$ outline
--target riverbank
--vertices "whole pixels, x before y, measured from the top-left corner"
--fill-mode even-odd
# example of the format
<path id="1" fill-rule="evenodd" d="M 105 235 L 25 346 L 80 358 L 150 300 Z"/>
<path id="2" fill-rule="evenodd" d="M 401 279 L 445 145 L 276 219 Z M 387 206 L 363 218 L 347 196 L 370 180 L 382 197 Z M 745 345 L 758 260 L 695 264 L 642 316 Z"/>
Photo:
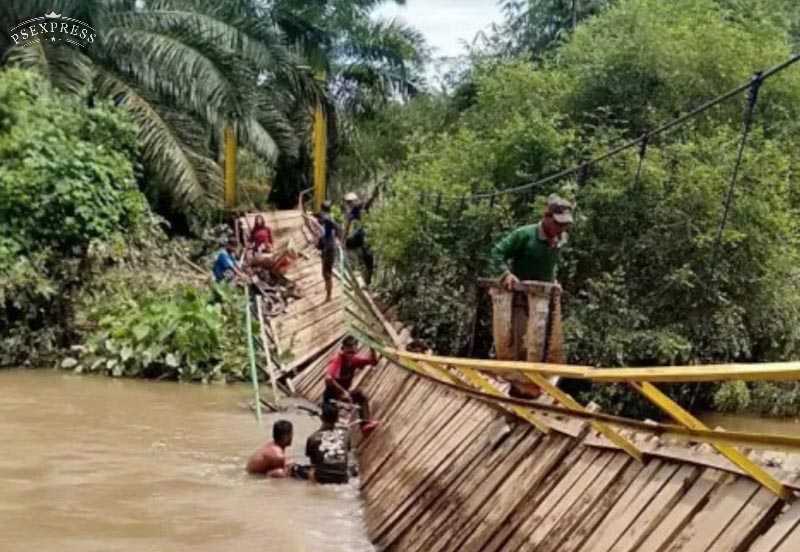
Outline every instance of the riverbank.
<path id="1" fill-rule="evenodd" d="M 318 487 L 303 482 L 258 479 L 247 476 L 243 468 L 249 454 L 267 439 L 272 423 L 278 416 L 291 420 L 296 428 L 292 456 L 301 459 L 306 437 L 317 428 L 318 420 L 303 414 L 267 415 L 260 429 L 245 404 L 253 397 L 247 385 L 205 386 L 75 375 L 51 370 L 0 370 L 0 438 L 9 454 L 0 457 L 0 550 L 38 550 L 44 552 L 130 552 L 148 550 L 211 552 L 252 549 L 321 552 L 366 552 L 374 550 L 365 535 L 357 480 L 346 487 Z"/>

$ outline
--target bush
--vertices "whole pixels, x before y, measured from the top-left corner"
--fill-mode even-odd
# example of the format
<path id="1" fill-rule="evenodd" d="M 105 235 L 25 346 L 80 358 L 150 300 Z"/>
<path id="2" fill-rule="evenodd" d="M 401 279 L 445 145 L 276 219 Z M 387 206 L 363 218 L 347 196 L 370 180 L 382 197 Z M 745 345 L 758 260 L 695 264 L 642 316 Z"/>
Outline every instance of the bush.
<path id="1" fill-rule="evenodd" d="M 115 376 L 180 379 L 186 381 L 207 381 L 228 376 L 241 379 L 247 375 L 247 363 L 242 315 L 244 304 L 240 295 L 226 291 L 201 291 L 191 286 L 180 285 L 153 290 L 141 289 L 126 293 L 117 288 L 94 302 L 87 315 L 87 322 L 95 327 L 80 349 L 80 362 L 69 358 L 64 367 L 74 367 L 76 371 L 100 372 Z"/>
<path id="2" fill-rule="evenodd" d="M 74 336 L 71 296 L 91 277 L 89 249 L 124 236 L 128 241 L 149 227 L 149 210 L 136 185 L 133 168 L 136 151 L 136 130 L 126 115 L 106 103 L 90 109 L 73 97 L 60 94 L 35 73 L 8 68 L 0 73 L 0 346 L 0 363 L 6 365 L 36 360 L 69 343 Z"/>

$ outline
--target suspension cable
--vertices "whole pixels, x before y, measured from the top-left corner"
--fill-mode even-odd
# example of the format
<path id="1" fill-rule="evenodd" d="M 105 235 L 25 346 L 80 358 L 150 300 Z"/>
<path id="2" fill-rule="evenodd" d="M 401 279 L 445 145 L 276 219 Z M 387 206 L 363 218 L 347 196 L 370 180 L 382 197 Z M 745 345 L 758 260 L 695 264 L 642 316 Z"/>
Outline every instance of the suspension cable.
<path id="1" fill-rule="evenodd" d="M 753 117 L 758 97 L 758 93 L 763 82 L 763 74 L 757 73 L 753 78 L 751 82 L 744 114 L 742 134 L 737 151 L 737 155 L 726 196 L 724 206 L 722 219 L 719 226 L 713 250 L 711 268 L 715 267 L 717 254 L 721 243 L 722 235 L 727 223 L 730 210 L 732 206 L 735 186 L 737 179 L 743 156 L 743 152 L 747 142 L 752 125 Z"/>
<path id="2" fill-rule="evenodd" d="M 691 111 L 651 130 L 634 139 L 624 143 L 604 153 L 577 165 L 547 176 L 538 180 L 503 190 L 473 194 L 472 197 L 481 198 L 516 193 L 541 186 L 556 180 L 584 171 L 589 167 L 636 146 L 640 146 L 643 141 L 649 140 L 653 137 L 667 132 L 710 109 L 715 106 L 753 87 L 753 79 L 746 83 L 704 103 Z M 759 73 L 761 82 L 800 61 L 800 54 L 795 54 L 785 61 L 765 71 Z"/>

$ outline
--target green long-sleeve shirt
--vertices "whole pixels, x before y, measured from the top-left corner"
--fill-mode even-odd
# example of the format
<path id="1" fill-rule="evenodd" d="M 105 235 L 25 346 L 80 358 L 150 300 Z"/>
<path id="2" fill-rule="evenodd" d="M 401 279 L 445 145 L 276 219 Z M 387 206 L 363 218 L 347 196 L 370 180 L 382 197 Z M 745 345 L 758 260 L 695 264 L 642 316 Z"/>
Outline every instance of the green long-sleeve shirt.
<path id="1" fill-rule="evenodd" d="M 551 248 L 546 240 L 540 235 L 539 224 L 533 224 L 516 229 L 496 244 L 491 251 L 491 261 L 493 273 L 499 275 L 509 271 L 521 280 L 532 280 L 550 282 L 555 280 L 556 270 L 559 257 L 559 248 Z"/>

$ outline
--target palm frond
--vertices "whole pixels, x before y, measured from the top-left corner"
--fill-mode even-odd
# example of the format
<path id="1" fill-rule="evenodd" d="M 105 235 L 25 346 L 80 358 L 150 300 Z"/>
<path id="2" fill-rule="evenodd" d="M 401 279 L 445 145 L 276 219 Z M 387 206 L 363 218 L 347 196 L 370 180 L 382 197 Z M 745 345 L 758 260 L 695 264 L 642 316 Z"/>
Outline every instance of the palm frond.
<path id="1" fill-rule="evenodd" d="M 202 176 L 193 162 L 195 156 L 180 141 L 173 130 L 166 122 L 151 103 L 127 83 L 105 70 L 99 70 L 96 75 L 95 86 L 100 94 L 111 98 L 131 113 L 139 127 L 138 135 L 141 154 L 146 167 L 151 174 L 157 175 L 160 186 L 160 194 L 168 196 L 173 207 L 186 208 L 201 203 L 208 198 Z"/>
<path id="2" fill-rule="evenodd" d="M 52 46 L 45 42 L 39 41 L 23 46 L 13 46 L 6 53 L 5 62 L 9 65 L 37 71 L 50 81 L 53 86 L 65 92 L 82 96 L 91 78 L 91 62 L 84 54 L 72 47 L 60 45 Z"/>
<path id="3" fill-rule="evenodd" d="M 205 118 L 209 123 L 217 125 L 239 113 L 247 111 L 246 87 L 242 86 L 245 77 L 241 76 L 243 65 L 237 63 L 238 59 L 219 51 L 213 53 L 214 59 L 209 58 L 210 45 L 192 44 L 194 37 L 186 33 L 173 36 L 137 29 L 112 28 L 105 33 L 103 41 L 104 58 L 108 63 L 134 80 L 149 91 L 169 97 L 176 103 Z M 250 75 L 251 82 L 255 80 L 255 75 Z M 205 45 L 206 51 L 200 50 Z"/>

